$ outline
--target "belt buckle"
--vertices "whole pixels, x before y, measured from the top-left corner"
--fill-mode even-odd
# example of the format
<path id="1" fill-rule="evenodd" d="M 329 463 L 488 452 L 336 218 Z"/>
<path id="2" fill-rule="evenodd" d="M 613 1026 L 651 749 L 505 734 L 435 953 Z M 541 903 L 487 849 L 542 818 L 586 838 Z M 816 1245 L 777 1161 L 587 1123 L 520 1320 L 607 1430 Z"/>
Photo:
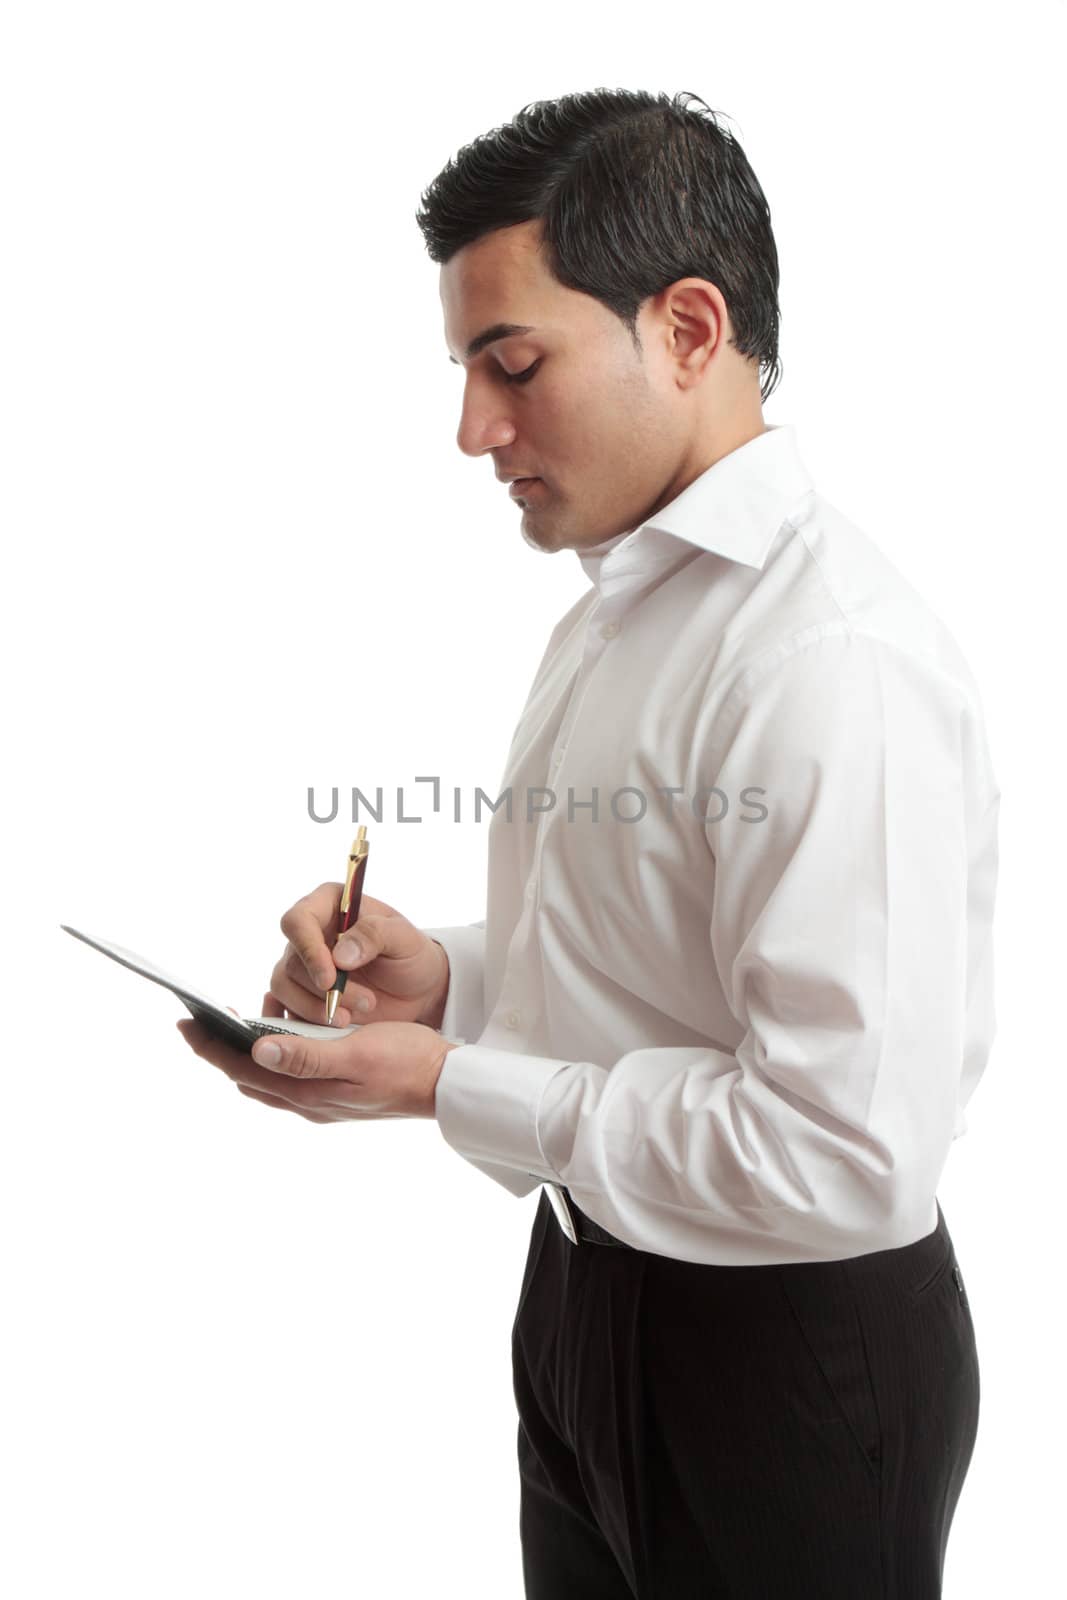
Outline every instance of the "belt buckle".
<path id="1" fill-rule="evenodd" d="M 562 1187 L 549 1181 L 545 1181 L 544 1185 L 550 1203 L 561 1228 L 564 1233 L 576 1246 L 579 1242 L 577 1231 Z"/>

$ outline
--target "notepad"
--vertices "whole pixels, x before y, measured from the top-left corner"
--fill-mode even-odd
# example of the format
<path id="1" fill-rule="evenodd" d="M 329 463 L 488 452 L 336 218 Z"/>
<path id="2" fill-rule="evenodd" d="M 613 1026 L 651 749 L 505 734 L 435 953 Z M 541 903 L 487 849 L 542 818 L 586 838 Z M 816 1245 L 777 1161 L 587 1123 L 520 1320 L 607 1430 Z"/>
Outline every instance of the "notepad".
<path id="1" fill-rule="evenodd" d="M 122 965 L 171 991 L 179 998 L 194 1017 L 213 1033 L 247 1052 L 251 1051 L 255 1039 L 266 1034 L 285 1034 L 324 1040 L 337 1040 L 357 1031 L 362 1025 L 356 1024 L 340 1027 L 308 1022 L 300 1019 L 271 1017 L 241 1018 L 200 991 L 171 977 L 151 962 L 131 951 L 109 941 L 94 938 L 67 925 L 59 925 L 68 933 Z"/>

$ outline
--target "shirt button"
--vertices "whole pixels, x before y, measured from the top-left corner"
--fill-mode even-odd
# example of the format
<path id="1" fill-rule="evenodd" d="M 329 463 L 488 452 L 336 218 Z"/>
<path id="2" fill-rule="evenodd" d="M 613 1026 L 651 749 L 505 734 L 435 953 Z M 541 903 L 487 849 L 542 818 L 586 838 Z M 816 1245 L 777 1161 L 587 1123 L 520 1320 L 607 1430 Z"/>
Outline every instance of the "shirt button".
<path id="1" fill-rule="evenodd" d="M 618 634 L 621 625 L 616 621 L 612 621 L 603 625 L 600 630 L 601 637 L 606 638 L 611 638 Z"/>
<path id="2" fill-rule="evenodd" d="M 513 1010 L 507 1013 L 505 1019 L 505 1023 L 508 1028 L 513 1029 L 518 1027 L 521 1019 L 518 1011 Z"/>
<path id="3" fill-rule="evenodd" d="M 525 898 L 529 901 L 533 901 L 535 894 L 535 886 L 533 882 L 530 882 L 527 886 L 525 892 Z"/>

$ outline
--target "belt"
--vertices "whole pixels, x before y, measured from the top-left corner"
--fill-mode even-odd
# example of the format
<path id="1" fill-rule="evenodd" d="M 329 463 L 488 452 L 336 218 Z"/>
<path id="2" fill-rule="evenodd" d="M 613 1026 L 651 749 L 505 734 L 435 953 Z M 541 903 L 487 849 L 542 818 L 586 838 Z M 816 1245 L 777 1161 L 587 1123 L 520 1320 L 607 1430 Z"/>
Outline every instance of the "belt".
<path id="1" fill-rule="evenodd" d="M 581 1242 L 611 1246 L 629 1250 L 632 1246 L 614 1236 L 582 1211 L 564 1186 L 545 1181 L 543 1187 L 561 1229 L 567 1238 L 574 1244 Z"/>

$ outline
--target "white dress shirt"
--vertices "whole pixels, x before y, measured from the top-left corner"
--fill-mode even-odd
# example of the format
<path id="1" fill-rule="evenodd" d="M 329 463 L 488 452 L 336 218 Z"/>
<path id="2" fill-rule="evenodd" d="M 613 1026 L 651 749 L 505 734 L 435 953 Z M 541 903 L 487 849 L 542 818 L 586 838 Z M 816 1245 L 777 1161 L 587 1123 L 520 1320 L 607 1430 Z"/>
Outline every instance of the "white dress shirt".
<path id="1" fill-rule="evenodd" d="M 513 795 L 489 823 L 487 918 L 474 926 L 426 929 L 448 953 L 452 979 L 440 1033 L 463 1042 L 446 1056 L 435 1095 L 442 1137 L 471 1164 L 519 1197 L 543 1182 L 565 1185 L 589 1217 L 637 1248 L 696 1263 L 753 1264 L 835 1259 L 911 1244 L 937 1226 L 935 1189 L 995 1036 L 991 926 L 996 885 L 998 797 L 975 680 L 950 632 L 876 545 L 814 489 L 790 425 L 775 426 L 724 456 L 638 529 L 577 554 L 592 585 L 555 626 L 513 738 L 499 792 Z"/>

